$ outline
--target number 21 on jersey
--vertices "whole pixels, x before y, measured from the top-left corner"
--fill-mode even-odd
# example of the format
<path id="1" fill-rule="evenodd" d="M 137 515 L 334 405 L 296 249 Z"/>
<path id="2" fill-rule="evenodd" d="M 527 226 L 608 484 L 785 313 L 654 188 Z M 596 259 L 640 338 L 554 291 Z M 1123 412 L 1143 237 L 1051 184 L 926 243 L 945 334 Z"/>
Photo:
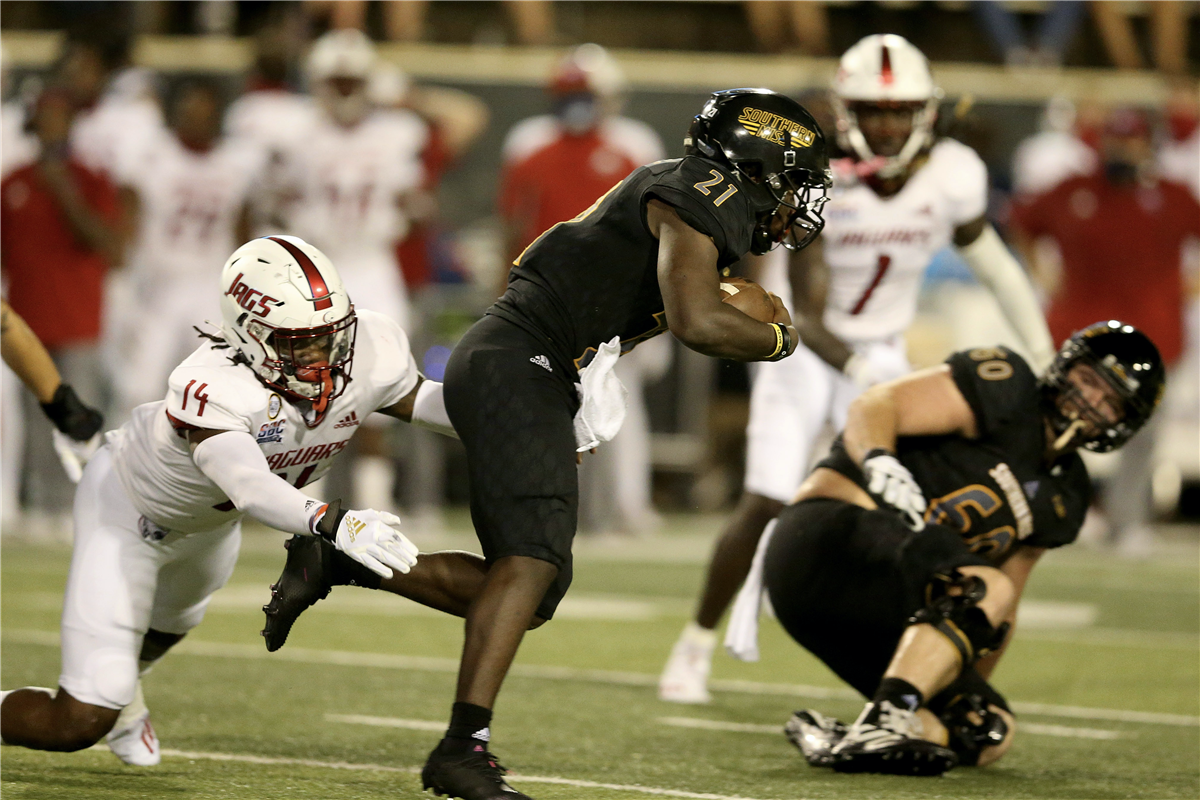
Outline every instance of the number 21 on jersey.
<path id="1" fill-rule="evenodd" d="M 709 172 L 713 175 L 712 179 L 695 183 L 693 187 L 706 196 L 712 196 L 712 189 L 727 180 L 721 173 L 714 169 Z M 738 191 L 735 186 L 729 184 L 720 195 L 713 199 L 714 205 L 718 207 L 722 204 Z"/>

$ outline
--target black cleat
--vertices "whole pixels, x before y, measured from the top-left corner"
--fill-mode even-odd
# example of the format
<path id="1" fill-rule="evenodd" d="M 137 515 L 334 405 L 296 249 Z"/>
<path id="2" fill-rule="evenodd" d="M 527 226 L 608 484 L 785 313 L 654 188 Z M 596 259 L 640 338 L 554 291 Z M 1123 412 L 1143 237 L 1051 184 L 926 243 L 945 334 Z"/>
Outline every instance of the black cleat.
<path id="1" fill-rule="evenodd" d="M 795 712 L 784 726 L 784 732 L 787 737 L 801 752 L 809 764 L 816 767 L 825 767 L 832 766 L 834 762 L 832 751 L 845 735 L 848 729 L 847 725 L 839 720 L 821 714 L 815 711 L 806 709 Z"/>
<path id="2" fill-rule="evenodd" d="M 938 776 L 953 768 L 959 761 L 952 750 L 922 738 L 922 726 L 914 712 L 896 707 L 884 699 L 879 704 L 869 703 L 859 718 L 832 750 L 833 768 L 837 772 L 891 774 L 917 776 Z"/>
<path id="3" fill-rule="evenodd" d="M 482 743 L 474 745 L 474 749 L 464 752 L 444 752 L 440 745 L 430 755 L 422 771 L 423 789 L 432 790 L 435 795 L 470 800 L 533 800 L 526 795 L 510 787 L 503 777 L 507 771 Z"/>
<path id="4" fill-rule="evenodd" d="M 266 615 L 266 623 L 262 632 L 268 651 L 274 652 L 283 646 L 296 619 L 312 605 L 328 596 L 333 584 L 330 579 L 331 563 L 335 549 L 331 543 L 318 536 L 295 535 L 284 543 L 288 551 L 285 566 L 277 582 L 271 585 L 271 601 L 262 607 Z"/>

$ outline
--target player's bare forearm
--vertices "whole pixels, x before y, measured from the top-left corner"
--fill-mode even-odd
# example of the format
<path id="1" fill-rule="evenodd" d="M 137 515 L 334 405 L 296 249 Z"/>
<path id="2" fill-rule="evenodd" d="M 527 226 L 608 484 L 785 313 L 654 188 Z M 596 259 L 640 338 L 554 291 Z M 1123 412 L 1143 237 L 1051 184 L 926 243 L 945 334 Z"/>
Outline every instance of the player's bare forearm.
<path id="1" fill-rule="evenodd" d="M 829 269 L 824 257 L 824 240 L 819 236 L 813 243 L 803 250 L 790 253 L 788 260 L 788 276 L 796 312 L 795 325 L 802 343 L 824 361 L 841 371 L 853 353 L 850 347 L 825 327 L 823 320 L 827 300 L 829 277 Z"/>
<path id="2" fill-rule="evenodd" d="M 65 217 L 74 236 L 87 247 L 102 254 L 110 264 L 120 264 L 123 254 L 123 242 L 117 225 L 111 225 L 92 209 L 84 199 L 75 185 L 64 162 L 59 158 L 47 157 L 40 162 L 40 171 L 57 204 Z"/>
<path id="3" fill-rule="evenodd" d="M 671 207 L 653 199 L 647 207 L 647 223 L 659 238 L 658 281 L 664 304 L 668 326 L 674 336 L 689 348 L 706 355 L 742 361 L 765 360 L 778 351 L 778 338 L 774 325 L 756 320 L 720 300 L 717 250 L 711 239 L 683 222 Z M 790 345 L 794 348 L 799 336 L 789 324 Z"/>
<path id="4" fill-rule="evenodd" d="M 379 413 L 410 423 L 413 421 L 413 413 L 420 386 L 426 379 L 422 376 L 418 376 L 417 384 L 413 388 L 406 396 L 391 406 L 379 409 Z"/>
<path id="5" fill-rule="evenodd" d="M 898 379 L 872 387 L 857 398 L 849 408 L 843 440 L 849 455 L 859 464 L 872 449 L 880 448 L 895 452 L 897 436 L 960 435 L 970 439 L 978 435 L 974 413 L 954 381 L 948 365 L 944 364 L 913 373 Z"/>
<path id="6" fill-rule="evenodd" d="M 32 392 L 40 403 L 49 403 L 62 382 L 61 377 L 48 352 L 23 319 L 4 301 L 0 301 L 0 353 L 4 362 Z"/>

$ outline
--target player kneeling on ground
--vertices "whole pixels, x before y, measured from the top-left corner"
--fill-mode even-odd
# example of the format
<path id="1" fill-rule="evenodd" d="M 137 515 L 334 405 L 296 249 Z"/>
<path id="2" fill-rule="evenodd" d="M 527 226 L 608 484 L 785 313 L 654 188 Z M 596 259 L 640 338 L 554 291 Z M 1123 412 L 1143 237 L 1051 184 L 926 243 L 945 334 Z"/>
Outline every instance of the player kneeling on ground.
<path id="1" fill-rule="evenodd" d="M 1106 452 L 1122 445 L 1149 419 L 1164 390 L 1164 369 L 1155 345 L 1134 327 L 1110 320 L 1073 334 L 1040 382 L 1020 357 L 1001 347 L 955 353 L 942 365 L 870 389 L 852 404 L 844 431 L 761 542 L 753 571 L 739 596 L 727 642 L 734 654 L 753 657 L 752 619 L 764 585 L 779 620 L 791 636 L 871 701 L 850 727 L 812 711 L 797 711 L 784 730 L 811 763 L 840 771 L 935 775 L 957 765 L 991 764 L 1010 747 L 1016 725 L 1004 699 L 987 681 L 1012 634 L 1018 602 L 1030 572 L 1044 551 L 1075 540 L 1090 499 L 1090 482 L 1077 448 Z"/>
<path id="2" fill-rule="evenodd" d="M 221 273 L 223 327 L 171 373 L 166 400 L 139 406 L 128 423 L 112 433 L 84 470 L 74 502 L 74 547 L 62 618 L 62 670 L 58 692 L 32 687 L 2 693 L 0 732 L 4 743 L 44 750 L 72 751 L 87 748 L 107 735 L 110 748 L 127 764 L 154 765 L 161 754 L 142 695 L 139 677 L 201 620 L 211 595 L 228 581 L 236 562 L 243 514 L 279 530 L 328 540 L 336 548 L 341 570 L 387 580 L 403 572 L 428 593 L 440 592 L 447 559 L 471 576 L 480 560 L 464 554 L 430 554 L 417 563 L 417 548 L 397 530 L 398 518 L 375 510 L 340 511 L 337 500 L 327 505 L 302 493 L 299 488 L 321 477 L 357 429 L 343 423 L 375 411 L 449 432 L 439 385 L 419 375 L 404 331 L 384 315 L 354 309 L 331 262 L 319 250 L 296 238 L 280 236 L 253 240 L 234 252 Z"/>

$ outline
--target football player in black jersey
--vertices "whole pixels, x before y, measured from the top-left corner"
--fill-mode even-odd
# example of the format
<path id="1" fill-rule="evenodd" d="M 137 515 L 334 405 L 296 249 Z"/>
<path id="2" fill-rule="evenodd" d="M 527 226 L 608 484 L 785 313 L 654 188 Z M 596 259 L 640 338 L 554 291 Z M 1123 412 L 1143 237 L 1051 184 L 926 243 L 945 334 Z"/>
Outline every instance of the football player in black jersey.
<path id="1" fill-rule="evenodd" d="M 720 300 L 720 272 L 750 252 L 763 254 L 779 243 L 794 250 L 806 246 L 823 228 L 821 213 L 830 181 L 824 134 L 810 114 L 796 102 L 765 89 L 739 89 L 714 93 L 691 124 L 683 158 L 660 161 L 635 170 L 582 214 L 543 233 L 515 260 L 505 293 L 460 341 L 448 363 L 443 387 L 446 411 L 467 452 L 472 518 L 485 558 L 484 570 L 465 562 L 437 588 L 438 607 L 467 617 L 456 699 L 447 734 L 428 759 L 422 775 L 425 788 L 469 800 L 526 797 L 503 782 L 503 770 L 487 748 L 493 703 L 525 631 L 550 619 L 572 580 L 571 550 L 578 506 L 575 419 L 582 403 L 575 386 L 603 346 L 625 352 L 667 329 L 687 347 L 708 355 L 744 361 L 777 360 L 790 355 L 798 338 L 787 311 L 776 297 L 774 321 L 759 322 Z M 292 541 L 284 574 L 275 588 L 264 632 L 269 650 L 281 646 L 296 616 L 336 584 L 358 579 L 336 566 L 337 554 L 319 551 L 320 542 Z M 381 588 L 429 603 L 428 587 L 398 575 Z"/>
<path id="2" fill-rule="evenodd" d="M 763 550 L 762 571 L 743 592 L 765 587 L 778 618 L 791 636 L 871 701 L 850 727 L 810 710 L 795 713 L 785 730 L 811 763 L 847 771 L 937 775 L 957 764 L 988 764 L 1001 756 L 1011 744 L 1015 724 L 1005 700 L 987 681 L 1012 634 L 1017 604 L 1031 570 L 1044 551 L 1075 540 L 1090 500 L 1090 482 L 1077 448 L 1108 452 L 1124 443 L 1149 419 L 1165 388 L 1164 366 L 1153 343 L 1134 327 L 1111 320 L 1093 325 L 1069 338 L 1040 382 L 1022 358 L 1001 347 L 956 352 L 944 364 L 868 390 L 851 405 L 845 430 L 778 518 Z"/>

